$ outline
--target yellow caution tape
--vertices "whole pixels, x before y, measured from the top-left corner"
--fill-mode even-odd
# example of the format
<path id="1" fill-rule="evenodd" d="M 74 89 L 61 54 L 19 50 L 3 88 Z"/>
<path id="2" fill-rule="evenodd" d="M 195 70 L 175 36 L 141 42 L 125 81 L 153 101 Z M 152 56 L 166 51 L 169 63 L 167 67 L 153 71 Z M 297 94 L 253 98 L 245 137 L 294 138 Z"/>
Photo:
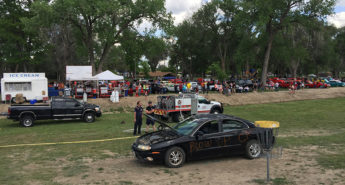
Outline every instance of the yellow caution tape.
<path id="1" fill-rule="evenodd" d="M 280 124 L 279 122 L 275 121 L 255 121 L 255 126 L 263 128 L 279 128 Z"/>
<path id="2" fill-rule="evenodd" d="M 115 138 L 104 139 L 98 140 L 94 140 L 76 141 L 59 142 L 51 143 L 40 143 L 22 144 L 6 145 L 0 146 L 0 148 L 20 147 L 23 146 L 36 146 L 53 145 L 68 144 L 72 144 L 89 143 L 101 142 L 112 141 L 118 140 L 133 139 L 139 137 L 137 136 L 133 137 L 129 137 Z"/>

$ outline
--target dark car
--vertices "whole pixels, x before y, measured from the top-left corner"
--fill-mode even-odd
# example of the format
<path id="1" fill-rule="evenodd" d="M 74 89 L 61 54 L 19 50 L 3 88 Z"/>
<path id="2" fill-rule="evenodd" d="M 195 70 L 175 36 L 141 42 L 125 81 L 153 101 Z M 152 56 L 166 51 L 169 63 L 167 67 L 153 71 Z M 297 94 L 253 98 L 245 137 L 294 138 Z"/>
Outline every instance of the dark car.
<path id="1" fill-rule="evenodd" d="M 186 160 L 198 159 L 207 157 L 223 155 L 240 152 L 245 154 L 248 158 L 253 159 L 259 157 L 262 151 L 257 139 L 255 126 L 252 122 L 233 116 L 218 114 L 205 114 L 193 116 L 179 123 L 175 127 L 170 127 L 162 121 L 155 119 L 160 125 L 161 129 L 156 132 L 146 134 L 138 138 L 132 146 L 132 150 L 134 151 L 136 157 L 141 160 L 152 161 L 162 161 L 169 167 L 177 168 L 182 166 Z"/>
<path id="2" fill-rule="evenodd" d="M 96 116 L 100 117 L 102 114 L 99 106 L 93 104 L 83 103 L 80 102 L 75 99 L 71 98 L 66 98 L 56 97 L 51 100 L 50 104 L 25 105 L 25 104 L 12 105 L 8 109 L 8 113 L 7 118 L 15 120 L 20 121 L 21 125 L 25 127 L 29 127 L 34 125 L 34 120 L 55 119 L 82 119 L 86 122 L 94 122 Z"/>

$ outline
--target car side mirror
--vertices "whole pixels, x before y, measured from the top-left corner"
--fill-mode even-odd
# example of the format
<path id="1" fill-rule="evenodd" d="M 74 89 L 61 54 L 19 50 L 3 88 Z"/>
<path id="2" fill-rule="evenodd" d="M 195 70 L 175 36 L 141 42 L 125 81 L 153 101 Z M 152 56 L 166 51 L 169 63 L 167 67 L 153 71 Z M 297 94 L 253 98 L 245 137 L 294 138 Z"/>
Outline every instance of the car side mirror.
<path id="1" fill-rule="evenodd" d="M 201 140 L 204 134 L 202 131 L 197 131 L 195 135 L 196 139 L 197 140 Z"/>
<path id="2" fill-rule="evenodd" d="M 80 105 L 80 103 L 75 103 L 75 107 L 79 107 Z"/>

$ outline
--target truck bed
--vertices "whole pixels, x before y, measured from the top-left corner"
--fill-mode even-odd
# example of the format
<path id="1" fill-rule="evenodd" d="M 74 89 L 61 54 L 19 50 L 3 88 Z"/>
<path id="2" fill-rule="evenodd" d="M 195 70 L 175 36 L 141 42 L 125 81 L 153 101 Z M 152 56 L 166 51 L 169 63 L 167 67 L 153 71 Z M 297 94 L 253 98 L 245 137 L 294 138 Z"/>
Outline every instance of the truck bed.
<path id="1" fill-rule="evenodd" d="M 38 103 L 32 104 L 28 103 L 25 103 L 21 104 L 11 104 L 11 106 L 16 106 L 14 107 L 21 106 L 50 106 L 50 104 L 48 103 Z"/>

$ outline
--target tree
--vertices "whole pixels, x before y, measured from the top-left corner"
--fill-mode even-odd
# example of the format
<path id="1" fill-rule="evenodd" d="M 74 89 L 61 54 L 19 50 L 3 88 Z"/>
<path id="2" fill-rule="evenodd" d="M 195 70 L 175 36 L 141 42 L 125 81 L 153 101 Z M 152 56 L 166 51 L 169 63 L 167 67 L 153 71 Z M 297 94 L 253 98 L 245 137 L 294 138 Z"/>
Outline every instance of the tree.
<path id="1" fill-rule="evenodd" d="M 144 53 L 143 50 L 143 38 L 138 36 L 139 35 L 135 32 L 130 30 L 125 30 L 123 36 L 120 40 L 121 44 L 120 48 L 124 51 L 124 59 L 129 68 L 132 73 L 132 77 L 136 79 L 136 75 L 139 63 Z"/>
<path id="2" fill-rule="evenodd" d="M 149 74 L 150 70 L 150 66 L 147 61 L 143 61 L 140 63 L 142 67 L 142 69 L 141 69 L 144 75 L 144 76 L 146 79 L 150 77 Z"/>
<path id="3" fill-rule="evenodd" d="M 213 73 L 213 75 L 217 77 L 217 79 L 221 81 L 225 80 L 227 76 L 226 74 L 221 67 L 218 62 L 216 62 L 209 66 L 208 70 L 212 73 Z"/>
<path id="4" fill-rule="evenodd" d="M 264 86 L 266 82 L 267 74 L 267 70 L 269 66 L 269 61 L 271 53 L 272 44 L 277 33 L 279 32 L 286 26 L 296 22 L 301 24 L 301 20 L 307 20 L 312 19 L 316 17 L 323 18 L 328 15 L 332 12 L 334 6 L 335 0 L 311 0 L 307 1 L 301 0 L 287 0 L 283 1 L 271 0 L 262 1 L 258 0 L 244 0 L 243 3 L 244 3 L 243 7 L 245 7 L 244 11 L 248 13 L 250 17 L 255 17 L 254 22 L 256 29 L 261 30 L 261 36 L 266 38 L 266 42 L 264 58 L 262 70 L 261 81 L 261 85 Z"/>
<path id="5" fill-rule="evenodd" d="M 26 72 L 30 70 L 29 68 L 39 61 L 40 57 L 44 52 L 45 48 L 40 47 L 41 43 L 39 41 L 37 32 L 26 32 L 24 29 L 24 25 L 21 21 L 21 18 L 26 17 L 32 17 L 32 13 L 28 10 L 32 2 L 33 1 L 8 0 L 0 1 L 0 60 L 2 64 L 1 69 L 5 71 L 16 71 L 14 72 L 22 71 Z"/>
<path id="6" fill-rule="evenodd" d="M 104 63 L 111 49 L 115 44 L 119 43 L 123 33 L 125 30 L 133 28 L 137 23 L 141 23 L 143 19 L 152 21 L 153 25 L 162 27 L 167 26 L 171 23 L 171 16 L 166 11 L 164 7 L 164 0 L 138 0 L 134 1 L 118 0 L 101 0 L 97 1 L 89 0 L 58 0 L 50 2 L 43 0 L 36 0 L 33 7 L 35 15 L 28 23 L 42 22 L 42 20 L 51 19 L 57 21 L 67 21 L 77 29 L 81 40 L 87 49 L 88 57 L 88 61 L 93 67 L 93 73 L 102 71 Z"/>
<path id="7" fill-rule="evenodd" d="M 158 38 L 150 36 L 147 36 L 144 40 L 144 49 L 143 47 L 145 57 L 147 58 L 149 66 L 150 66 L 152 72 L 156 71 L 157 66 L 159 62 L 160 61 L 166 59 L 168 55 L 168 46 L 162 38 Z"/>

